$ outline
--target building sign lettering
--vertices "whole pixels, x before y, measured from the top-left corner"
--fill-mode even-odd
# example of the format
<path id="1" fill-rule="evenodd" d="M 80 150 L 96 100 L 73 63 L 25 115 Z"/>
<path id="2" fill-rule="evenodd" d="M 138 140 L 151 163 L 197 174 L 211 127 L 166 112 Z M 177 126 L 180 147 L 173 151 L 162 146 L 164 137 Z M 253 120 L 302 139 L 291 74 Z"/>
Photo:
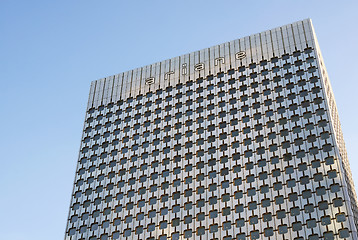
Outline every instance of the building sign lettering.
<path id="1" fill-rule="evenodd" d="M 235 54 L 235 59 L 237 60 L 241 60 L 245 58 L 246 56 L 246 52 L 244 51 L 240 51 Z M 183 63 L 181 66 L 181 74 L 183 75 L 187 75 L 188 73 L 188 65 L 187 63 Z M 223 57 L 219 57 L 214 59 L 214 64 L 215 66 L 219 66 L 219 63 L 224 64 L 225 62 L 225 58 Z M 196 71 L 200 71 L 205 69 L 205 64 L 203 63 L 199 63 L 194 65 L 194 70 Z M 150 85 L 154 83 L 155 82 L 155 78 L 154 77 L 150 77 L 146 79 L 145 82 L 146 85 Z M 174 71 L 169 71 L 164 74 L 164 80 L 169 80 L 171 75 L 175 73 Z"/>

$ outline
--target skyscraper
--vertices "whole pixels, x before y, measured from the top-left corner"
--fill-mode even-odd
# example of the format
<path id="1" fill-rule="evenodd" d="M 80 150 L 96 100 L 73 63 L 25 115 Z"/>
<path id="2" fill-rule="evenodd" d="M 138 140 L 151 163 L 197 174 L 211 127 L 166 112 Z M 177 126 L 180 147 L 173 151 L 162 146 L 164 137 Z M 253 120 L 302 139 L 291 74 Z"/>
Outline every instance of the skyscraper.
<path id="1" fill-rule="evenodd" d="M 92 82 L 91 86 L 65 239 L 69 240 L 80 239 L 144 239 L 148 240 L 161 239 L 311 239 L 357 239 L 357 226 L 358 222 L 357 201 L 335 102 L 327 74 L 312 25 L 308 19 L 129 71 Z"/>

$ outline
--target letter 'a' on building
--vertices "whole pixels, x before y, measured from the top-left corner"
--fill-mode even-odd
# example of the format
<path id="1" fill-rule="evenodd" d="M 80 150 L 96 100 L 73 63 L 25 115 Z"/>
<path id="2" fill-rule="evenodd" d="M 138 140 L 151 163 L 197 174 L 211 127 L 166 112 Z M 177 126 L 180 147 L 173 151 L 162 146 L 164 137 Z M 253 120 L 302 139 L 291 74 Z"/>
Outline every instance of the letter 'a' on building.
<path id="1" fill-rule="evenodd" d="M 65 240 L 90 240 L 137 239 L 143 240 L 222 239 L 287 239 L 300 240 L 357 239 L 357 225 L 358 221 L 357 200 L 333 93 L 311 21 L 307 19 L 270 30 L 94 81 L 91 85 L 80 151 L 65 236 Z"/>

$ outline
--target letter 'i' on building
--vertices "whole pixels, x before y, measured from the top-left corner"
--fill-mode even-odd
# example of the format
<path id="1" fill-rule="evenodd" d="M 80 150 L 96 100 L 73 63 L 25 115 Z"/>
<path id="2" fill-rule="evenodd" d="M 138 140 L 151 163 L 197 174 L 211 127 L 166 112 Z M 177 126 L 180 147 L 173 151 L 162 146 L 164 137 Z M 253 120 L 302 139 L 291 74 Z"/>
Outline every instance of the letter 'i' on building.
<path id="1" fill-rule="evenodd" d="M 357 239 L 357 200 L 333 94 L 311 21 L 307 19 L 174 58 L 94 81 L 91 85 L 80 151 L 65 236 L 66 240 L 102 240 L 125 239 L 157 240 L 172 239 L 292 239 L 296 240 L 341 239 Z"/>

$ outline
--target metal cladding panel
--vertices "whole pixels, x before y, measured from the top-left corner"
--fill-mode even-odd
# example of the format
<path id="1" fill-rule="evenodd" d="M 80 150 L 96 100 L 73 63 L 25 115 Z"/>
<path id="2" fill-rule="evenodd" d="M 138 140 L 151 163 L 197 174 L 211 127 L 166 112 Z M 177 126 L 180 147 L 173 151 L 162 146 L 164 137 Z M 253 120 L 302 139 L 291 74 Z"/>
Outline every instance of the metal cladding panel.
<path id="1" fill-rule="evenodd" d="M 261 48 L 260 43 L 258 37 L 259 39 L 259 34 L 257 34 L 253 35 L 250 39 L 250 46 L 252 50 L 253 51 L 251 51 L 253 55 L 252 54 L 252 59 L 256 59 L 255 60 L 256 63 L 258 59 L 262 59 L 260 57 L 261 52 Z"/>
<path id="2" fill-rule="evenodd" d="M 141 86 L 143 86 L 143 92 L 144 94 L 150 90 L 150 85 L 148 84 L 147 83 L 152 76 L 151 73 L 151 67 L 153 66 L 148 65 L 144 67 L 143 66 L 142 75 Z"/>
<path id="3" fill-rule="evenodd" d="M 133 77 L 131 87 L 131 92 L 133 96 L 135 96 L 139 95 L 140 90 L 141 86 L 140 87 L 141 81 L 142 68 L 138 68 L 133 70 Z"/>
<path id="4" fill-rule="evenodd" d="M 121 95 L 123 82 L 123 73 L 115 75 L 115 83 L 114 88 L 115 88 L 113 92 L 113 97 L 112 95 L 113 102 L 116 102 L 120 100 L 121 99 Z"/>
<path id="5" fill-rule="evenodd" d="M 251 44 L 250 40 L 251 36 L 246 36 L 248 37 L 244 37 L 243 40 L 244 51 L 246 52 L 246 56 L 245 60 L 248 61 L 245 63 L 250 64 L 252 61 L 252 51 Z"/>
<path id="6" fill-rule="evenodd" d="M 171 72 L 172 72 L 171 70 L 172 66 L 171 65 L 172 59 L 171 59 L 161 62 L 161 66 L 164 66 L 161 69 L 160 75 L 165 77 L 162 79 L 164 79 L 164 80 L 163 84 L 164 84 L 164 82 L 166 82 L 170 81 L 171 75 L 172 75 Z M 165 87 L 165 85 L 163 85 L 163 87 L 164 89 Z M 159 77 L 159 74 L 158 75 Z"/>
<path id="7" fill-rule="evenodd" d="M 173 59 L 171 72 L 172 72 L 169 77 L 169 80 L 168 85 L 173 86 L 177 85 L 178 84 L 181 77 L 181 60 L 179 56 Z"/>
<path id="8" fill-rule="evenodd" d="M 246 53 L 246 57 L 241 59 L 240 60 L 242 65 L 247 66 L 250 62 L 250 54 L 249 52 L 251 51 L 247 51 L 250 49 L 246 46 L 245 41 L 245 39 L 244 38 L 240 38 L 239 40 L 239 44 L 240 52 L 244 52 Z"/>
<path id="9" fill-rule="evenodd" d="M 301 34 L 302 30 L 303 30 L 301 24 L 297 23 L 292 24 L 293 36 L 295 40 L 295 44 L 297 48 L 299 51 L 303 51 L 305 47 L 304 42 L 305 44 L 305 40 L 304 35 Z"/>
<path id="10" fill-rule="evenodd" d="M 279 56 L 280 56 L 284 55 L 286 50 L 285 47 L 286 45 L 287 47 L 287 42 L 285 42 L 285 40 L 283 36 L 283 32 L 282 28 L 284 27 L 281 27 L 277 29 L 276 34 L 278 46 L 278 52 Z"/>
<path id="11" fill-rule="evenodd" d="M 227 50 L 225 44 L 220 44 L 218 47 L 219 52 L 218 53 L 217 57 L 214 61 L 216 62 L 216 66 L 218 67 L 218 72 L 224 72 L 226 73 L 228 69 L 227 68 L 227 59 L 228 59 L 226 55 Z"/>
<path id="12" fill-rule="evenodd" d="M 154 79 L 154 84 L 148 84 L 148 85 L 153 92 L 157 90 L 156 89 L 160 88 L 164 90 L 167 85 L 167 83 L 164 79 L 164 77 L 161 73 L 161 69 L 164 69 L 166 65 L 169 65 L 169 63 L 164 64 L 160 63 L 155 63 L 157 64 L 153 64 L 151 68 L 151 72 L 150 77 L 153 77 Z"/>
<path id="13" fill-rule="evenodd" d="M 272 58 L 272 45 L 270 33 L 269 31 L 266 31 L 261 34 L 262 38 L 263 50 L 263 58 L 268 60 Z"/>
<path id="14" fill-rule="evenodd" d="M 195 61 L 195 52 L 193 52 L 189 54 L 188 71 L 188 75 L 187 73 L 188 79 L 193 80 L 194 78 L 195 73 L 196 73 L 195 69 L 198 69 L 198 65 L 197 67 L 198 62 Z"/>
<path id="15" fill-rule="evenodd" d="M 236 53 L 239 52 L 238 40 L 233 40 L 235 41 L 231 41 L 229 42 L 230 54 L 230 62 L 231 68 L 236 69 L 238 69 L 239 65 L 240 65 L 236 58 Z"/>
<path id="16" fill-rule="evenodd" d="M 113 86 L 110 84 L 112 83 L 111 80 L 111 75 L 110 77 L 106 77 L 105 80 L 103 88 L 103 92 L 102 99 L 103 104 L 107 105 L 107 98 L 109 95 L 108 93 L 110 89 L 111 91 Z"/>
<path id="17" fill-rule="evenodd" d="M 209 63 L 210 68 L 209 70 L 212 75 L 215 71 L 215 63 L 214 59 L 216 58 L 216 49 L 218 48 L 212 47 L 208 49 L 210 62 Z"/>
<path id="18" fill-rule="evenodd" d="M 200 63 L 201 61 L 204 65 L 205 67 L 202 72 L 201 70 L 200 76 L 203 77 L 204 77 L 210 74 L 209 72 L 210 66 L 209 50 L 210 49 L 206 48 L 199 51 L 199 53 Z"/>
<path id="19" fill-rule="evenodd" d="M 123 99 L 127 99 L 129 97 L 131 89 L 131 84 L 130 79 L 131 81 L 132 69 L 131 71 L 125 72 L 124 72 L 122 81 L 122 85 L 121 98 Z"/>
<path id="20" fill-rule="evenodd" d="M 114 89 L 114 84 L 115 76 L 109 76 L 111 77 L 107 77 L 106 85 L 105 89 L 106 87 L 105 93 L 106 93 L 104 97 L 105 100 L 104 100 L 103 104 L 107 105 L 108 104 L 112 102 L 112 98 Z"/>
<path id="21" fill-rule="evenodd" d="M 195 79 L 199 78 L 200 71 L 201 73 L 205 67 L 205 65 L 202 61 L 201 63 L 200 54 L 200 52 L 198 51 L 192 52 L 193 56 L 194 70 L 191 78 L 192 80 Z"/>
<path id="22" fill-rule="evenodd" d="M 293 35 L 293 32 L 292 25 L 288 26 L 286 26 L 287 36 L 291 51 L 289 52 L 294 52 L 296 47 L 295 39 Z"/>
<path id="23" fill-rule="evenodd" d="M 95 94 L 94 106 L 97 107 L 101 105 L 102 103 L 102 99 L 104 91 L 105 78 L 101 78 L 103 79 L 97 80 L 97 86 Z"/>
<path id="24" fill-rule="evenodd" d="M 342 239 L 357 239 L 357 225 L 358 213 L 356 196 L 333 93 L 310 19 L 308 19 L 159 62 L 95 81 L 91 83 L 87 111 L 66 231 L 65 240 L 100 239 Z"/>
<path id="25" fill-rule="evenodd" d="M 94 95 L 95 95 L 96 82 L 94 81 L 92 82 L 91 83 L 89 97 L 88 99 L 87 110 L 91 108 L 92 108 L 93 104 Z"/>
<path id="26" fill-rule="evenodd" d="M 289 37 L 289 32 L 287 28 L 287 26 L 283 26 L 282 28 L 281 26 L 281 31 L 284 51 L 291 52 L 293 52 L 292 49 L 291 43 Z"/>
<path id="27" fill-rule="evenodd" d="M 188 77 L 187 77 L 190 70 L 189 67 L 190 63 L 189 54 L 185 54 L 185 55 L 180 56 L 180 65 L 181 69 L 180 74 L 180 82 L 182 83 L 186 81 L 187 81 Z"/>

